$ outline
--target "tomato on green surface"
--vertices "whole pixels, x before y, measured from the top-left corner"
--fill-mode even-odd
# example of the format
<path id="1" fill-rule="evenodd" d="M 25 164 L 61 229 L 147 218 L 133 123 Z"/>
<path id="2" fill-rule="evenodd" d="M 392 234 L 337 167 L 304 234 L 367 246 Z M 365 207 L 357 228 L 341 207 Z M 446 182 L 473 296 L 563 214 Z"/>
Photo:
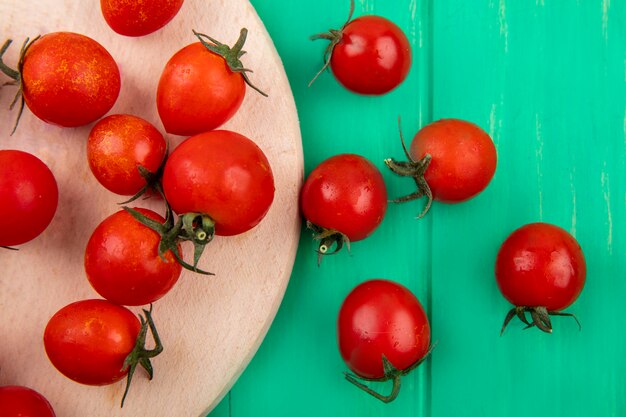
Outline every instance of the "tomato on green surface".
<path id="1" fill-rule="evenodd" d="M 367 15 L 351 20 L 355 2 L 352 0 L 348 19 L 341 29 L 313 36 L 312 39 L 325 39 L 331 42 L 325 50 L 325 65 L 311 83 L 329 66 L 335 78 L 348 90 L 365 95 L 382 95 L 394 89 L 404 81 L 410 69 L 412 60 L 410 43 L 402 30 L 394 23 L 384 17 L 373 15 Z"/>
<path id="2" fill-rule="evenodd" d="M 339 154 L 324 160 L 309 174 L 301 190 L 300 201 L 301 208 L 308 225 L 315 233 L 315 238 L 320 240 L 319 253 L 324 255 L 334 243 L 336 245 L 335 252 L 341 249 L 342 245 L 365 239 L 377 228 L 384 218 L 387 206 L 387 193 L 385 183 L 379 170 L 368 160 L 360 155 L 350 154 Z"/>
<path id="3" fill-rule="evenodd" d="M 509 311 L 502 328 L 502 332 L 513 317 L 517 317 L 528 326 L 536 326 L 542 331 L 552 333 L 551 315 L 574 317 L 578 321 L 572 314 L 561 312 L 578 298 L 586 282 L 586 263 L 581 247 L 574 237 L 560 227 L 546 223 L 531 223 L 518 228 L 504 241 L 499 250 L 496 261 L 495 270 L 496 281 L 501 292 L 515 307 Z M 526 311 L 530 313 L 532 320 L 528 321 L 525 316 Z"/>
<path id="4" fill-rule="evenodd" d="M 126 0 L 100 0 L 101 11 L 108 25 L 117 33 L 122 35 L 135 37 L 142 36 L 152 33 L 163 27 L 175 17 L 183 4 L 184 0 L 154 0 L 148 1 Z"/>
<path id="5" fill-rule="evenodd" d="M 165 164 L 162 183 L 165 196 L 172 209 L 179 215 L 199 213 L 203 214 L 206 220 L 213 224 L 215 234 L 225 236 L 241 234 L 253 228 L 265 217 L 273 201 L 275 189 L 273 175 L 270 164 L 262 150 L 251 140 L 235 131 L 217 130 L 196 135 L 185 140 L 172 152 Z"/>
<path id="6" fill-rule="evenodd" d="M 157 181 L 156 175 L 164 160 L 167 152 L 167 144 L 162 134 L 150 123 L 139 117 L 126 114 L 116 114 L 105 117 L 96 123 L 89 134 L 87 145 L 87 157 L 90 169 L 96 178 L 105 188 L 114 193 L 128 196 L 135 195 L 150 186 L 145 176 L 152 177 L 151 182 Z"/>
<path id="7" fill-rule="evenodd" d="M 17 69 L 11 69 L 1 61 L 2 56 L 12 41 L 6 40 L 0 54 L 0 69 L 7 75 L 15 80 L 15 84 L 19 87 L 16 98 L 21 97 L 20 116 L 24 103 L 39 118 L 45 122 L 66 127 L 76 127 L 90 123 L 100 118 L 111 109 L 118 97 L 121 85 L 119 69 L 113 58 L 105 48 L 94 40 L 84 35 L 70 32 L 54 32 L 25 42 L 19 64 Z"/>
<path id="8" fill-rule="evenodd" d="M 153 323 L 150 310 L 143 310 L 145 317 L 138 318 L 128 309 L 105 300 L 92 299 L 74 302 L 62 308 L 52 316 L 45 329 L 43 341 L 48 358 L 57 370 L 70 379 L 82 384 L 91 385 L 106 385 L 114 383 L 126 377 L 127 383 L 122 404 L 127 393 L 135 368 L 139 364 L 147 371 L 150 379 L 152 378 L 152 367 L 149 360 L 159 354 L 163 348 Z M 144 346 L 148 327 L 152 333 L 157 346 L 151 350 L 146 350 Z"/>
<path id="9" fill-rule="evenodd" d="M 424 309 L 416 297 L 404 285 L 388 280 L 376 279 L 364 282 L 355 287 L 344 300 L 339 312 L 337 328 L 338 343 L 341 356 L 354 375 L 347 374 L 346 378 L 352 383 L 384 402 L 390 402 L 398 395 L 401 376 L 416 368 L 430 353 L 430 325 Z M 381 396 L 357 380 L 382 381 L 392 379 L 394 385 L 390 396 Z"/>
<path id="10" fill-rule="evenodd" d="M 149 304 L 163 297 L 177 282 L 182 269 L 171 249 L 160 255 L 159 246 L 161 235 L 138 221 L 127 211 L 121 210 L 104 219 L 94 230 L 86 246 L 84 264 L 88 279 L 94 289 L 103 297 L 116 304 L 135 306 Z M 140 214 L 163 224 L 165 219 L 153 211 L 147 209 L 135 208 Z M 177 245 L 178 257 L 182 256 L 181 246 Z"/>
<path id="11" fill-rule="evenodd" d="M 37 237 L 48 227 L 55 215 L 58 203 L 58 187 L 54 176 L 46 164 L 32 154 L 18 150 L 0 150 L 0 246 L 8 247 L 23 244 Z"/>
<path id="12" fill-rule="evenodd" d="M 56 417 L 52 407 L 45 397 L 36 391 L 32 389 L 22 386 L 0 386 L 0 417 Z"/>
<path id="13" fill-rule="evenodd" d="M 247 34 L 247 29 L 243 28 L 235 45 L 231 48 L 204 34 L 194 33 L 200 41 L 186 46 L 173 55 L 167 63 L 160 78 L 157 91 L 157 106 L 159 114 L 166 131 L 173 134 L 190 136 L 217 128 L 233 117 L 243 102 L 247 84 L 262 94 L 267 96 L 250 83 L 240 57 L 246 52 L 242 50 Z"/>
<path id="14" fill-rule="evenodd" d="M 386 158 L 385 163 L 395 173 L 401 176 L 412 177 L 417 185 L 417 191 L 409 195 L 393 200 L 395 202 L 404 202 L 425 196 L 429 199 L 419 218 L 426 214 L 433 200 L 448 203 L 457 203 L 465 201 L 475 196 L 485 189 L 495 174 L 497 162 L 497 155 L 494 143 L 486 132 L 478 126 L 468 121 L 456 119 L 441 119 L 425 126 L 417 132 L 408 151 L 402 141 L 408 162 L 401 162 Z"/>

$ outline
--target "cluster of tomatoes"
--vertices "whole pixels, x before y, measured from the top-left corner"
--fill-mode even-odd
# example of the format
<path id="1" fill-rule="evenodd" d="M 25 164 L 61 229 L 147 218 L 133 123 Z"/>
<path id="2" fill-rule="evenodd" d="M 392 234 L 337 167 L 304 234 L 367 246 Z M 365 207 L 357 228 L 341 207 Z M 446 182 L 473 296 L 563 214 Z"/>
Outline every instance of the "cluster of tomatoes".
<path id="1" fill-rule="evenodd" d="M 429 321 L 418 299 L 405 287 L 393 281 L 377 279 L 364 282 L 347 295 L 339 311 L 337 335 L 341 356 L 354 374 L 346 373 L 347 380 L 382 401 L 391 402 L 399 393 L 401 377 L 415 368 L 426 359 L 431 350 Z M 580 246 L 572 236 L 560 227 L 544 223 L 531 223 L 513 232 L 500 247 L 495 266 L 496 281 L 502 293 L 514 306 L 506 316 L 501 333 L 513 317 L 518 317 L 528 328 L 535 326 L 545 332 L 552 332 L 550 316 L 575 316 L 562 311 L 576 300 L 584 285 L 586 274 L 585 260 Z M 474 197 L 486 188 L 495 174 L 497 155 L 494 143 L 486 132 L 471 122 L 455 119 L 442 119 L 426 125 L 416 133 L 408 149 L 400 131 L 401 142 L 407 161 L 387 159 L 383 162 L 396 175 L 414 179 L 416 191 L 390 201 L 401 203 L 424 197 L 427 201 L 418 217 L 427 214 L 433 200 L 445 203 L 459 203 Z M 301 193 L 301 207 L 308 226 L 318 241 L 318 260 L 370 235 L 381 224 L 387 208 L 387 191 L 381 174 L 375 165 L 360 155 L 341 153 L 322 162 L 308 175 Z M 384 94 L 400 85 L 407 75 L 411 64 L 410 44 L 401 29 L 392 22 L 380 16 L 367 15 L 351 20 L 354 5 L 352 1 L 350 16 L 342 28 L 311 37 L 330 41 L 325 52 L 325 65 L 315 78 L 328 67 L 343 86 L 356 93 L 370 95 Z M 382 395 L 369 387 L 367 381 L 393 381 L 390 395 Z"/>
<path id="2" fill-rule="evenodd" d="M 137 115 L 115 114 L 102 118 L 116 102 L 121 86 L 121 74 L 115 61 L 105 48 L 87 35 L 67 32 L 55 32 L 24 42 L 16 69 L 3 62 L 2 57 L 12 42 L 7 40 L 0 51 L 0 68 L 18 89 L 13 103 L 19 106 L 16 129 L 24 106 L 44 122 L 66 127 L 83 126 L 97 121 L 86 138 L 88 164 L 95 178 L 109 191 L 127 197 L 127 205 L 146 193 L 164 201 L 164 215 L 145 208 L 126 206 L 103 220 L 93 231 L 86 245 L 84 267 L 88 281 L 102 299 L 79 300 L 64 307 L 51 317 L 44 331 L 43 342 L 50 362 L 65 376 L 81 384 L 106 385 L 127 378 L 123 404 L 136 368 L 140 365 L 152 379 L 152 360 L 163 349 L 152 315 L 152 304 L 164 296 L 176 284 L 183 268 L 206 275 L 197 265 L 204 248 L 215 236 L 234 236 L 250 230 L 264 218 L 274 199 L 274 177 L 267 157 L 254 141 L 234 131 L 216 130 L 240 109 L 248 85 L 260 93 L 266 95 L 252 85 L 240 60 L 247 34 L 245 27 L 234 46 L 225 45 L 207 35 L 192 31 L 198 41 L 182 48 L 168 60 L 160 77 L 155 104 L 166 131 L 171 134 L 189 136 L 168 155 L 168 144 L 158 129 Z M 35 155 L 17 150 L 0 150 L 0 247 L 10 250 L 37 237 L 47 228 L 55 215 L 60 191 L 51 170 Z M 156 31 L 172 19 L 182 6 L 183 0 L 140 2 L 121 0 L 101 0 L 102 14 L 111 28 L 122 35 L 141 36 Z M 0 387 L 0 415 L 54 416 L 52 409 L 41 395 L 26 387 Z M 186 262 L 181 244 L 188 240 L 193 246 L 193 261 Z M 138 317 L 125 306 L 151 305 Z M 146 349 L 148 330 L 154 341 L 154 348 Z"/>

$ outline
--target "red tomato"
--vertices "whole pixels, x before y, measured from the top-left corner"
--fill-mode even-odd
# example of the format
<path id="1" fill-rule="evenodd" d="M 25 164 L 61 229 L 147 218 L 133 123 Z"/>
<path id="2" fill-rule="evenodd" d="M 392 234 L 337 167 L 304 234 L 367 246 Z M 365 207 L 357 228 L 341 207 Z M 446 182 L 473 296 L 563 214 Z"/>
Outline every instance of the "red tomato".
<path id="1" fill-rule="evenodd" d="M 90 168 L 97 180 L 106 188 L 114 193 L 122 195 L 135 195 L 146 186 L 146 179 L 140 174 L 139 165 L 152 173 L 156 173 L 163 162 L 167 151 L 167 144 L 162 134 L 151 124 L 145 120 L 132 115 L 122 114 L 117 114 L 106 117 L 95 124 L 90 133 L 87 145 L 87 156 Z"/>
<path id="2" fill-rule="evenodd" d="M 89 37 L 79 34 L 67 32 L 54 32 L 36 39 L 29 44 L 23 57 L 23 64 L 18 72 L 11 73 L 3 72 L 17 80 L 21 76 L 22 93 L 23 99 L 28 107 L 37 117 L 46 122 L 66 127 L 82 126 L 98 119 L 111 109 L 117 99 L 120 89 L 120 75 L 116 62 L 103 46 Z"/>
<path id="3" fill-rule="evenodd" d="M 271 167 L 264 153 L 254 142 L 242 135 L 231 131 L 217 130 L 190 137 L 180 144 L 167 159 L 162 180 L 164 194 L 172 209 L 178 214 L 189 213 L 202 213 L 208 215 L 215 223 L 215 234 L 226 236 L 239 234 L 247 231 L 257 225 L 267 213 L 273 200 L 275 188 Z"/>
<path id="4" fill-rule="evenodd" d="M 340 354 L 347 365 L 360 379 L 393 379 L 395 384 L 399 376 L 411 370 L 424 359 L 429 352 L 430 344 L 430 326 L 425 311 L 415 296 L 405 287 L 392 281 L 377 279 L 364 282 L 353 289 L 344 301 L 339 311 L 337 333 Z M 383 363 L 383 355 L 397 372 L 394 376 L 385 371 Z M 382 397 L 383 401 L 392 399 Z"/>
<path id="5" fill-rule="evenodd" d="M 410 44 L 405 34 L 397 25 L 385 18 L 373 15 L 368 15 L 352 20 L 353 2 L 348 21 L 340 30 L 332 30 L 327 34 L 315 35 L 313 39 L 326 39 L 331 42 L 326 51 L 327 62 L 322 71 L 329 65 L 336 79 L 347 89 L 360 94 L 373 95 L 380 95 L 391 91 L 404 81 L 410 69 L 412 59 Z"/>
<path id="6" fill-rule="evenodd" d="M 201 34 L 196 34 L 201 41 L 185 47 L 172 56 L 166 65 L 159 81 L 157 92 L 157 108 L 166 131 L 173 134 L 190 136 L 217 128 L 231 118 L 238 110 L 245 96 L 245 83 L 251 85 L 243 70 L 243 65 L 239 59 L 242 53 L 242 49 L 248 30 L 242 29 L 238 42 L 231 48 Z M 205 37 L 212 43 L 207 43 Z"/>
<path id="7" fill-rule="evenodd" d="M 84 263 L 88 279 L 95 290 L 103 297 L 116 304 L 137 306 L 152 303 L 165 295 L 176 283 L 181 273 L 181 267 L 170 250 L 163 254 L 164 260 L 159 254 L 159 245 L 161 238 L 158 233 L 136 220 L 126 210 L 121 210 L 106 218 L 96 227 L 87 244 Z M 166 220 L 152 210 L 136 208 L 142 215 L 162 223 Z M 182 253 L 178 244 L 178 254 Z"/>
<path id="8" fill-rule="evenodd" d="M 300 202 L 303 215 L 315 227 L 329 231 L 333 231 L 340 235 L 330 236 L 330 241 L 335 241 L 339 244 L 344 237 L 349 241 L 356 241 L 364 239 L 374 231 L 382 221 L 386 211 L 387 203 L 387 195 L 385 183 L 380 172 L 372 163 L 362 156 L 351 154 L 341 154 L 329 158 L 318 165 L 308 176 L 301 191 Z M 332 242 L 326 242 L 322 239 L 320 250 L 324 252 Z M 323 235 L 330 233 L 322 231 Z"/>
<path id="9" fill-rule="evenodd" d="M 0 150 L 0 246 L 10 246 L 19 245 L 29 241 L 40 235 L 50 224 L 55 214 L 58 202 L 58 190 L 56 181 L 50 169 L 40 160 L 31 154 L 17 150 Z"/>
<path id="10" fill-rule="evenodd" d="M 184 0 L 154 0 L 148 1 L 126 0 L 100 0 L 101 10 L 104 17 L 107 23 L 113 30 L 119 34 L 127 36 L 143 36 L 151 33 L 161 28 L 174 18 L 180 9 Z"/>
<path id="11" fill-rule="evenodd" d="M 475 196 L 487 187 L 495 172 L 497 161 L 497 153 L 493 142 L 487 133 L 478 126 L 470 122 L 456 119 L 441 119 L 422 128 L 414 137 L 407 157 L 411 160 L 407 163 L 399 163 L 390 159 L 384 160 L 391 170 L 400 175 L 413 177 L 418 185 L 418 192 L 406 197 L 395 200 L 397 203 L 425 195 L 430 199 L 422 215 L 426 213 L 432 199 L 447 203 L 456 203 L 465 201 Z"/>
<path id="12" fill-rule="evenodd" d="M 55 417 L 54 410 L 46 398 L 37 392 L 29 388 L 21 386 L 2 386 L 0 389 L 0 417 Z"/>

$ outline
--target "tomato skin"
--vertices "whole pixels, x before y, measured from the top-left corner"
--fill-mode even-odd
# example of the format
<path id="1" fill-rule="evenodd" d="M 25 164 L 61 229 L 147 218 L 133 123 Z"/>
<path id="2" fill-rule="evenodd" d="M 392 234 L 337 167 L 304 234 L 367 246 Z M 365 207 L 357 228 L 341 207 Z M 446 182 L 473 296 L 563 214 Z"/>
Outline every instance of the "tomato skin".
<path id="1" fill-rule="evenodd" d="M 171 207 L 178 214 L 193 212 L 207 214 L 215 223 L 215 234 L 225 236 L 236 235 L 248 231 L 259 223 L 267 213 L 272 203 L 275 191 L 272 171 L 268 160 L 260 148 L 251 140 L 237 133 L 224 130 L 217 130 L 196 135 L 185 140 L 170 155 L 165 165 L 162 184 L 165 196 Z"/>
<path id="2" fill-rule="evenodd" d="M 96 123 L 89 134 L 87 145 L 87 156 L 90 169 L 96 178 L 105 188 L 114 193 L 128 196 L 135 195 L 146 185 L 146 181 L 139 172 L 137 167 L 141 165 L 152 173 L 156 173 L 163 161 L 167 151 L 167 144 L 162 134 L 151 124 L 145 120 L 136 116 L 125 114 L 116 114 L 105 117 Z"/>
<path id="3" fill-rule="evenodd" d="M 37 117 L 46 122 L 66 127 L 76 127 L 90 123 L 100 118 L 111 109 L 118 97 L 121 85 L 119 70 L 115 61 L 106 49 L 96 41 L 84 35 L 68 32 L 56 32 L 45 35 L 33 42 L 26 52 L 22 69 L 23 95 L 26 104 Z"/>
<path id="4" fill-rule="evenodd" d="M 116 304 L 133 306 L 149 304 L 163 297 L 177 282 L 182 269 L 170 250 L 164 254 L 165 262 L 159 255 L 158 250 L 160 235 L 135 219 L 126 210 L 121 210 L 104 219 L 94 230 L 87 244 L 84 261 L 87 277 L 93 288 L 103 297 Z M 134 209 L 149 218 L 164 223 L 164 218 L 151 210 L 139 208 Z M 182 254 L 180 244 L 177 253 Z"/>
<path id="5" fill-rule="evenodd" d="M 373 15 L 366 15 L 355 19 L 348 23 L 343 30 L 342 39 L 335 47 L 332 53 L 330 64 L 332 72 L 338 81 L 347 89 L 360 94 L 371 95 L 379 95 L 384 94 L 392 90 L 402 83 L 408 74 L 412 62 L 410 44 L 405 34 L 397 25 L 385 18 Z"/>
<path id="6" fill-rule="evenodd" d="M 210 51 L 199 42 L 184 47 L 172 56 L 166 65 L 159 81 L 157 92 L 157 106 L 159 114 L 166 131 L 172 134 L 190 136 L 218 128 L 235 114 L 241 105 L 245 95 L 245 81 L 241 74 L 231 71 L 224 58 Z"/>
<path id="7" fill-rule="evenodd" d="M 117 33 L 122 35 L 134 37 L 143 36 L 154 32 L 163 27 L 176 16 L 182 5 L 184 0 L 154 0 L 148 1 L 126 0 L 101 0 L 100 3 L 102 13 L 108 25 Z"/>
<path id="8" fill-rule="evenodd" d="M 0 417 L 56 417 L 52 407 L 45 397 L 36 391 L 26 387 L 20 386 L 2 386 L 0 389 Z"/>
<path id="9" fill-rule="evenodd" d="M 431 155 L 432 159 L 425 173 L 424 178 L 432 191 L 433 199 L 447 203 L 456 203 L 468 200 L 485 189 L 494 175 L 497 163 L 497 153 L 493 142 L 487 133 L 478 126 L 470 122 L 457 119 L 441 119 L 423 127 L 415 136 L 411 144 L 409 152 L 414 160 L 422 159 L 427 153 Z"/>
<path id="10" fill-rule="evenodd" d="M 586 264 L 583 252 L 575 238 L 562 228 L 548 223 L 532 223 L 523 226 L 513 232 L 502 244 L 498 253 L 495 268 L 496 280 L 500 290 L 507 300 L 516 306 L 546 307 L 548 311 L 557 311 L 565 309 L 577 299 L 583 288 L 586 278 Z"/>
<path id="11" fill-rule="evenodd" d="M 17 150 L 0 150 L 0 246 L 13 246 L 25 243 L 40 235 L 48 226 L 54 217 L 58 203 L 58 188 L 54 175 L 44 163 L 32 154 Z"/>
<path id="12" fill-rule="evenodd" d="M 387 196 L 386 187 L 381 173 L 372 163 L 362 156 L 351 154 L 339 154 L 331 157 L 322 162 L 309 174 L 302 188 L 300 199 L 303 216 L 316 225 L 324 228 L 336 230 L 347 236 L 350 241 L 362 240 L 371 234 L 383 220 L 387 206 Z"/>
<path id="13" fill-rule="evenodd" d="M 383 354 L 396 369 L 403 370 L 408 368 L 429 353 L 430 341 L 430 326 L 425 311 L 415 296 L 403 285 L 388 280 L 376 279 L 364 282 L 355 287 L 348 295 L 341 306 L 338 318 L 338 342 L 341 355 L 346 364 L 356 375 L 366 378 L 382 378 L 384 374 L 382 359 Z"/>
<path id="14" fill-rule="evenodd" d="M 72 303 L 62 308 L 49 320 L 44 333 L 44 345 L 48 357 L 57 370 L 67 377 L 79 383 L 90 385 L 104 385 L 111 384 L 123 378 L 127 372 L 121 370 L 127 355 L 132 351 L 141 326 L 137 317 L 129 310 L 105 300 L 91 299 Z"/>

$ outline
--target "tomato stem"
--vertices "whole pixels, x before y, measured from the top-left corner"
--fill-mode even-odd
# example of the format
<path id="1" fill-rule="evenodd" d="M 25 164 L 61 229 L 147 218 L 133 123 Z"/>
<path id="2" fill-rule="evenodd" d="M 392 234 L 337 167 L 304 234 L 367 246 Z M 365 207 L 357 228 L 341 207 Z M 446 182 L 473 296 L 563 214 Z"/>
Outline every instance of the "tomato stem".
<path id="1" fill-rule="evenodd" d="M 350 0 L 350 11 L 347 19 L 340 29 L 331 29 L 327 32 L 317 34 L 310 36 L 310 40 L 324 39 L 330 41 L 330 42 L 325 49 L 323 56 L 324 64 L 320 70 L 315 75 L 308 85 L 309 88 L 313 83 L 330 65 L 332 54 L 336 45 L 340 43 L 343 37 L 343 29 L 349 24 L 352 19 L 355 7 L 355 3 L 354 0 Z"/>
<path id="2" fill-rule="evenodd" d="M 515 316 L 527 326 L 523 329 L 525 330 L 535 326 L 545 333 L 552 333 L 552 326 L 550 316 L 561 316 L 572 317 L 576 322 L 580 331 L 582 327 L 579 321 L 575 315 L 571 313 L 567 313 L 559 311 L 549 311 L 546 307 L 540 306 L 530 307 L 532 306 L 517 306 L 508 311 L 503 323 L 500 334 L 502 336 L 507 326 Z M 525 314 L 526 312 L 530 313 L 532 320 L 528 320 Z"/>
<path id="3" fill-rule="evenodd" d="M 122 408 L 128 393 L 133 376 L 137 365 L 141 365 L 147 372 L 150 381 L 153 377 L 153 368 L 150 359 L 155 357 L 163 351 L 163 346 L 152 317 L 152 303 L 149 310 L 143 309 L 144 316 L 138 315 L 141 322 L 141 327 L 133 349 L 125 359 L 122 369 L 122 371 L 128 370 L 125 390 L 121 402 Z M 146 339 L 148 328 L 150 329 L 155 344 L 154 348 L 149 350 L 145 348 Z"/>
<path id="4" fill-rule="evenodd" d="M 205 47 L 210 51 L 224 58 L 231 71 L 241 74 L 246 84 L 265 97 L 268 97 L 268 95 L 252 84 L 247 75 L 248 72 L 253 72 L 253 71 L 244 67 L 240 59 L 246 52 L 242 49 L 246 40 L 248 31 L 245 27 L 240 30 L 240 34 L 238 39 L 232 48 L 203 33 L 199 33 L 194 30 L 192 30 L 194 34 L 202 44 Z"/>
<path id="5" fill-rule="evenodd" d="M 323 255 L 330 255 L 338 253 L 343 248 L 344 243 L 349 253 L 350 251 L 350 240 L 346 235 L 336 230 L 322 227 L 315 224 L 307 220 L 306 224 L 307 228 L 313 231 L 313 238 L 320 241 L 317 251 L 318 255 L 318 266 L 320 266 Z M 329 251 L 334 245 L 334 249 L 330 253 Z"/>

